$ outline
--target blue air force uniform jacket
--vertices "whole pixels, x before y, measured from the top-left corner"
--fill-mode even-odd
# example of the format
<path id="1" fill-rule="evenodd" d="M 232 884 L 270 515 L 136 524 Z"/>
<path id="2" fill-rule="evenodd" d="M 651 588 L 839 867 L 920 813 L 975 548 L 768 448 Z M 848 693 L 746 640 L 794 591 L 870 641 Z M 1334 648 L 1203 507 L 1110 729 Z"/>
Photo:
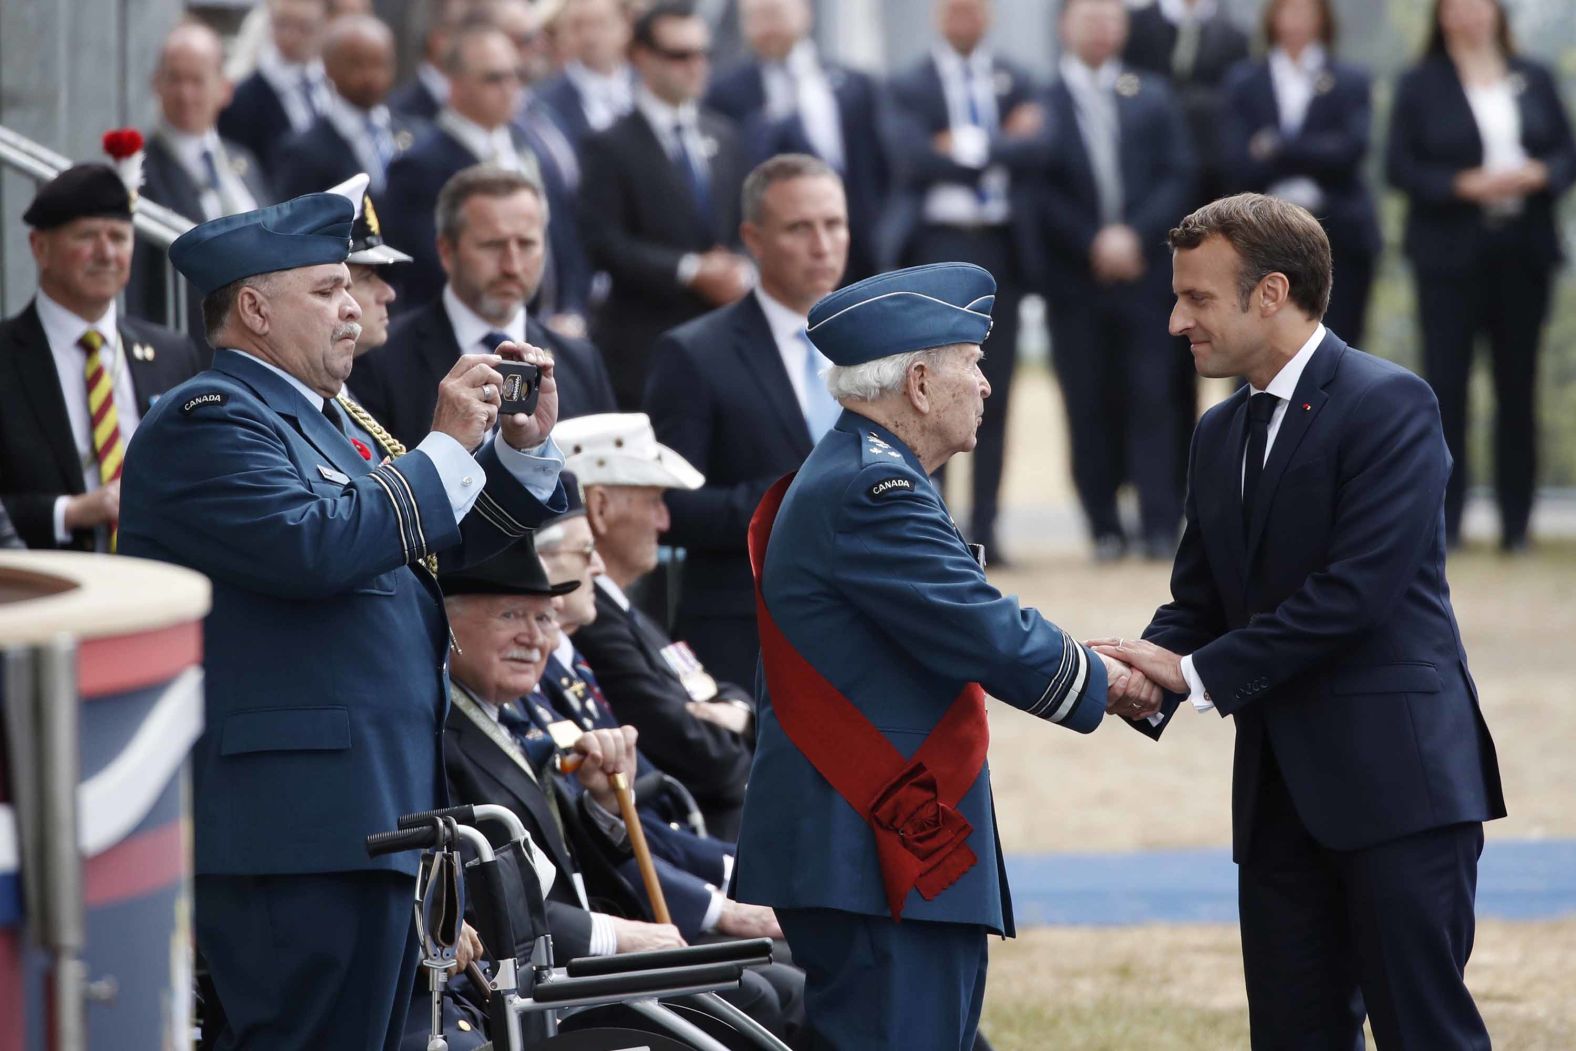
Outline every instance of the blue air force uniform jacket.
<path id="1" fill-rule="evenodd" d="M 122 552 L 188 566 L 213 580 L 213 608 L 205 623 L 206 726 L 193 752 L 196 869 L 199 874 L 290 874 L 375 869 L 415 872 L 414 852 L 369 860 L 362 845 L 366 834 L 394 828 L 398 815 L 439 805 L 445 799 L 440 736 L 445 717 L 448 634 L 440 593 L 420 560 L 429 553 L 464 564 L 493 555 L 565 503 L 559 487 L 545 507 L 507 472 L 490 443 L 476 456 L 487 477 L 484 491 L 459 525 L 436 468 L 424 452 L 414 451 L 385 466 L 375 444 L 371 463 L 285 380 L 246 354 L 220 349 L 211 368 L 165 394 L 145 417 L 127 451 L 119 542 Z"/>
<path id="2" fill-rule="evenodd" d="M 765 559 L 763 593 L 768 610 L 789 643 L 907 757 L 912 756 L 967 683 L 979 681 L 987 693 L 1029 713 L 1087 733 L 1103 719 L 1107 679 L 1101 661 L 1060 629 L 993 588 L 973 558 L 918 459 L 894 434 L 859 415 L 846 411 L 810 454 L 783 501 Z M 888 911 L 872 832 L 862 816 L 840 797 L 784 733 L 765 688 L 759 692 L 757 751 L 749 782 L 738 849 L 737 898 L 779 908 L 826 908 L 884 916 Z M 967 842 L 979 860 L 959 881 L 930 901 L 911 891 L 902 918 L 975 924 L 1009 935 L 1014 930 L 986 766 L 957 807 L 973 828 Z"/>

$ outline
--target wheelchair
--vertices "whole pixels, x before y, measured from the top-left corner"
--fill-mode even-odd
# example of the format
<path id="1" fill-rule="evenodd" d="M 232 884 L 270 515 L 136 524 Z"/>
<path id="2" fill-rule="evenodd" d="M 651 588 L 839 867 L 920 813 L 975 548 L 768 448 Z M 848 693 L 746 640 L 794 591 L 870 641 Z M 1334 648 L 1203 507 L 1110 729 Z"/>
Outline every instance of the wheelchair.
<path id="1" fill-rule="evenodd" d="M 397 829 L 368 836 L 365 847 L 371 857 L 412 850 L 422 850 L 413 905 L 432 1011 L 428 1051 L 449 1051 L 442 1020 L 443 995 L 455 963 L 455 952 L 469 901 L 477 932 L 496 960 L 490 976 L 473 966 L 468 976 L 484 997 L 488 1034 L 494 1051 L 622 1051 L 638 1047 L 658 1051 L 789 1051 L 786 1044 L 716 992 L 737 986 L 745 969 L 771 963 L 772 942 L 762 939 L 571 960 L 561 967 L 554 961 L 536 850 L 527 830 L 509 809 L 494 805 L 469 805 L 403 816 Z M 508 841 L 496 850 L 477 824 L 495 821 L 505 829 Z"/>

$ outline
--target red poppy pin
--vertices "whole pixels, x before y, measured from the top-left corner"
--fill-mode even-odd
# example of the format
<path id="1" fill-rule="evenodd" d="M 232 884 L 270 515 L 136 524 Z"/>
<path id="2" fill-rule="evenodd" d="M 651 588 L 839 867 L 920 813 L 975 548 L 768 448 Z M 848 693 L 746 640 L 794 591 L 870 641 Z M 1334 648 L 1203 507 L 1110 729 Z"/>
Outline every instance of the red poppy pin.
<path id="1" fill-rule="evenodd" d="M 1311 403 L 1305 403 L 1301 406 L 1304 412 L 1311 411 Z"/>
<path id="2" fill-rule="evenodd" d="M 363 459 L 369 462 L 373 459 L 371 451 L 365 444 L 358 439 L 352 437 L 350 440 Z"/>

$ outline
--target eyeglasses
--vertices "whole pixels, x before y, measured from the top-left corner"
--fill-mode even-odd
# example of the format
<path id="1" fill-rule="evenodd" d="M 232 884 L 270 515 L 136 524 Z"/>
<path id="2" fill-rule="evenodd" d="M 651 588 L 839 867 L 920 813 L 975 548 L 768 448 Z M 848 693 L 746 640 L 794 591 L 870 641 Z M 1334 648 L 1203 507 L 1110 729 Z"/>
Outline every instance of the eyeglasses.
<path id="1" fill-rule="evenodd" d="M 689 63 L 709 59 L 712 51 L 708 48 L 670 49 L 651 44 L 650 49 L 654 54 L 667 61 L 677 63 Z"/>
<path id="2" fill-rule="evenodd" d="M 475 75 L 475 79 L 484 85 L 489 86 L 519 82 L 521 78 L 517 70 L 501 70 L 479 73 Z"/>
<path id="3" fill-rule="evenodd" d="M 559 547 L 547 552 L 541 553 L 548 556 L 559 555 L 576 556 L 588 561 L 596 554 L 596 546 L 594 541 L 587 541 L 584 545 L 575 547 Z"/>

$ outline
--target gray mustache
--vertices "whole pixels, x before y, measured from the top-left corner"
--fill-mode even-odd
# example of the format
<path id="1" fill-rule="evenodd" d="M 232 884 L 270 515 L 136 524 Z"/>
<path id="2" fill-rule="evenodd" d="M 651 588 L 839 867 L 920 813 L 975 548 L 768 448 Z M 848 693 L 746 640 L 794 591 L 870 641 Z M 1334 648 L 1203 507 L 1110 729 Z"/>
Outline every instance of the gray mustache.
<path id="1" fill-rule="evenodd" d="M 332 341 L 336 342 L 342 339 L 358 340 L 363 328 L 359 323 L 351 322 L 337 327 L 332 334 Z"/>

